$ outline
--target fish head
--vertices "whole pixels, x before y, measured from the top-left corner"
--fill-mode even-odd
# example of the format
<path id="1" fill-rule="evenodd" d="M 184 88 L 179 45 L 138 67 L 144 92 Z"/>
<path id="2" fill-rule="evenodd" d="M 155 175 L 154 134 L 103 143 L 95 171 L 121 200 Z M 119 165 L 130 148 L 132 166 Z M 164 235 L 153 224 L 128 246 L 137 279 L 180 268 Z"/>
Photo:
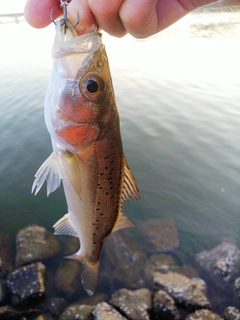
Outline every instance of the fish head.
<path id="1" fill-rule="evenodd" d="M 74 30 L 66 28 L 66 35 L 62 26 L 57 26 L 57 32 L 53 49 L 54 66 L 45 100 L 45 121 L 53 141 L 57 142 L 63 148 L 71 152 L 75 153 L 84 151 L 95 141 L 103 137 L 112 121 L 118 122 L 118 116 L 107 55 L 104 46 L 101 41 L 101 34 L 96 32 L 78 36 Z"/>

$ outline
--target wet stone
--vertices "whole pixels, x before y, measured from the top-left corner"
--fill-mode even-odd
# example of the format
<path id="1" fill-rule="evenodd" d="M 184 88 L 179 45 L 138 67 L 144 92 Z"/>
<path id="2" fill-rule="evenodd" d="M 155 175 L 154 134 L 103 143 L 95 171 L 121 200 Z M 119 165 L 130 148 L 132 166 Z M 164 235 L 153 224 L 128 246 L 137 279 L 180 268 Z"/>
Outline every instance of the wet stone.
<path id="1" fill-rule="evenodd" d="M 81 269 L 80 265 L 77 261 L 69 260 L 65 260 L 60 263 L 60 264 L 57 270 L 56 275 L 54 281 L 54 285 L 58 292 L 59 292 L 67 299 L 71 299 L 75 293 L 80 293 L 82 290 L 81 277 Z"/>
<path id="2" fill-rule="evenodd" d="M 236 279 L 234 283 L 234 290 L 235 294 L 239 299 L 240 297 L 240 277 Z"/>
<path id="3" fill-rule="evenodd" d="M 240 318 L 240 310 L 234 307 L 230 306 L 229 307 L 225 309 L 223 316 L 224 320 L 239 320 Z"/>
<path id="4" fill-rule="evenodd" d="M 56 255 L 60 250 L 60 244 L 56 238 L 49 232 L 44 228 L 39 226 L 33 225 L 20 230 L 17 235 L 16 240 L 16 266 L 20 266 L 29 263 L 50 258 Z"/>
<path id="5" fill-rule="evenodd" d="M 0 319 L 3 320 L 22 320 L 27 318 L 33 315 L 38 311 L 33 309 L 24 310 L 18 309 L 8 306 L 1 306 L 0 309 Z"/>
<path id="6" fill-rule="evenodd" d="M 148 247 L 146 249 L 151 252 L 159 253 L 173 250 L 179 246 L 179 241 L 178 234 L 174 221 L 170 218 L 165 218 L 163 219 L 152 219 L 145 222 L 142 224 L 143 232 L 146 234 L 147 238 Z"/>
<path id="7" fill-rule="evenodd" d="M 11 252 L 10 247 L 9 240 L 8 236 L 4 234 L 0 234 L 0 279 L 4 279 L 8 273 L 9 272 L 13 269 L 11 256 Z"/>
<path id="8" fill-rule="evenodd" d="M 196 255 L 196 260 L 204 272 L 209 276 L 216 286 L 224 289 L 234 277 L 238 274 L 240 266 L 240 252 L 236 245 L 226 242 L 224 242 L 219 245 L 210 251 L 205 251 L 201 252 Z"/>
<path id="9" fill-rule="evenodd" d="M 52 317 L 51 314 L 41 314 L 36 317 L 34 318 L 31 318 L 31 320 L 54 320 L 56 319 Z M 23 320 L 25 319 L 21 319 L 19 320 Z"/>
<path id="10" fill-rule="evenodd" d="M 15 270 L 8 275 L 7 280 L 7 285 L 9 289 L 12 296 L 12 304 L 15 305 L 22 303 L 34 303 L 39 301 L 44 296 L 45 292 L 45 267 L 42 263 L 38 262 L 21 267 Z"/>
<path id="11" fill-rule="evenodd" d="M 181 317 L 177 308 L 174 300 L 168 293 L 162 290 L 158 290 L 160 291 L 155 292 L 153 298 L 153 311 L 152 309 L 153 315 L 155 320 L 161 319 L 162 318 L 172 320 L 177 320 L 181 319 Z"/>
<path id="12" fill-rule="evenodd" d="M 93 320 L 92 310 L 93 311 L 95 307 L 95 306 L 79 304 L 75 304 L 71 305 L 67 308 L 64 311 L 60 316 L 58 320 Z"/>
<path id="13" fill-rule="evenodd" d="M 220 320 L 224 319 L 222 318 L 218 315 L 209 310 L 205 309 L 201 309 L 203 310 L 198 310 L 193 313 L 189 314 L 186 318 L 186 320 Z"/>
<path id="14" fill-rule="evenodd" d="M 187 307 L 195 309 L 202 308 L 210 308 L 210 303 L 206 295 L 206 284 L 202 279 L 196 278 L 191 279 L 185 276 L 175 272 L 171 272 L 165 273 L 155 272 L 153 281 L 156 287 L 160 289 L 165 290 L 178 304 L 182 304 Z"/>
<path id="15" fill-rule="evenodd" d="M 41 305 L 41 309 L 50 314 L 54 316 L 59 316 L 64 310 L 67 306 L 67 302 L 62 298 L 56 297 L 50 297 L 46 302 Z"/>
<path id="16" fill-rule="evenodd" d="M 127 320 L 127 318 L 126 318 L 120 314 L 117 310 L 105 302 L 100 302 L 102 303 L 97 304 L 96 308 L 93 310 L 94 320 Z"/>
<path id="17" fill-rule="evenodd" d="M 129 319 L 134 320 L 150 320 L 149 312 L 152 307 L 152 299 L 151 292 L 147 289 L 143 288 L 141 289 L 135 290 L 121 289 L 113 293 L 110 302 L 110 304 L 117 308 L 122 313 Z"/>
<path id="18" fill-rule="evenodd" d="M 6 281 L 2 279 L 0 279 L 0 302 L 4 302 L 6 298 L 7 294 L 7 290 Z"/>
<path id="19" fill-rule="evenodd" d="M 104 254 L 104 258 L 103 260 L 105 269 L 107 274 L 106 279 L 110 279 L 109 274 L 111 274 L 111 278 L 118 282 L 123 286 L 132 289 L 142 288 L 145 284 L 143 278 L 143 268 L 145 264 L 146 258 L 141 249 L 135 247 L 129 239 L 125 230 L 120 230 L 122 231 L 112 233 L 110 237 L 108 237 L 104 244 L 103 250 Z"/>
<path id="20" fill-rule="evenodd" d="M 154 272 L 155 273 L 156 272 L 166 273 L 170 271 L 176 271 L 180 268 L 179 267 L 173 256 L 170 254 L 156 254 L 151 256 L 149 256 L 151 257 L 147 260 L 144 272 L 144 274 L 148 284 L 153 283 Z"/>

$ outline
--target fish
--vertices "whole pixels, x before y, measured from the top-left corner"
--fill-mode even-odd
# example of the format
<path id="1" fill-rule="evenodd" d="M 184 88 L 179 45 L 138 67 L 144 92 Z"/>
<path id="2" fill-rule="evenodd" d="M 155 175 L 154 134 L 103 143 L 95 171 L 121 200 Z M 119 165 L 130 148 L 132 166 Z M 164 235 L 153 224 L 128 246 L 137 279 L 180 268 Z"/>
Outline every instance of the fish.
<path id="1" fill-rule="evenodd" d="M 105 47 L 102 43 L 102 35 L 98 32 L 93 32 L 78 36 L 74 28 L 67 28 L 60 20 L 55 22 L 56 34 L 52 50 L 53 66 L 44 102 L 44 112 L 45 122 L 51 138 L 53 151 L 36 172 L 32 188 L 32 192 L 38 193 L 45 181 L 47 185 L 47 196 L 58 188 L 62 182 L 68 208 L 68 212 L 54 224 L 54 235 L 69 235 L 79 238 L 79 250 L 68 258 L 78 260 L 81 266 L 81 279 L 83 287 L 89 295 L 93 294 L 97 285 L 100 260 L 100 254 L 104 241 L 111 233 L 120 229 L 135 226 L 123 212 L 123 202 L 131 198 L 139 199 L 140 195 L 138 186 L 124 154 L 120 130 L 119 116 L 116 104 L 108 59 Z"/>

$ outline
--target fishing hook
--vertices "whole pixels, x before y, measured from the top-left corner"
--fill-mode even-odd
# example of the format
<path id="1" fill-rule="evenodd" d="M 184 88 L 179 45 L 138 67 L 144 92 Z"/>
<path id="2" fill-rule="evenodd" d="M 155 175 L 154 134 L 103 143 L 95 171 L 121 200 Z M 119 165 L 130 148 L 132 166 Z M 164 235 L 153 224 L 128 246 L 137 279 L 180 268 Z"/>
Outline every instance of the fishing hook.
<path id="1" fill-rule="evenodd" d="M 62 27 L 64 24 L 64 31 L 66 35 L 66 29 L 69 28 L 74 28 L 79 22 L 79 13 L 77 13 L 77 18 L 75 24 L 71 24 L 68 22 L 67 13 L 67 5 L 72 1 L 70 0 L 60 0 L 60 5 L 63 9 L 63 18 L 61 24 Z M 53 8 L 50 13 L 50 17 L 51 21 L 55 24 L 55 22 L 53 18 Z"/>

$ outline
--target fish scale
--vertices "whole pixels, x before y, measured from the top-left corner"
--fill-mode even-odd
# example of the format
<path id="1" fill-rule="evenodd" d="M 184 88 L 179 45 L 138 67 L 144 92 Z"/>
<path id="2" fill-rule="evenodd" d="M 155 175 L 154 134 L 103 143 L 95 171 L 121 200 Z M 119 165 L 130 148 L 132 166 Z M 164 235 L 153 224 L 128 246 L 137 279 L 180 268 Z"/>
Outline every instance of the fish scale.
<path id="1" fill-rule="evenodd" d="M 37 194 L 46 179 L 47 185 L 47 194 L 51 193 L 59 186 L 62 181 L 68 208 L 68 212 L 54 224 L 55 235 L 71 235 L 79 238 L 80 247 L 78 251 L 68 258 L 77 260 L 81 265 L 83 286 L 89 295 L 93 294 L 97 283 L 100 252 L 105 239 L 110 233 L 133 225 L 123 213 L 122 208 L 124 201 L 130 198 L 139 198 L 139 191 L 132 172 L 127 163 L 123 150 L 120 132 L 119 117 L 116 105 L 108 61 L 105 49 L 101 42 L 101 33 L 92 33 L 77 37 L 76 31 L 67 29 L 61 22 L 56 21 L 56 36 L 53 48 L 53 68 L 45 99 L 45 121 L 52 140 L 53 152 L 36 173 L 32 189 Z"/>

